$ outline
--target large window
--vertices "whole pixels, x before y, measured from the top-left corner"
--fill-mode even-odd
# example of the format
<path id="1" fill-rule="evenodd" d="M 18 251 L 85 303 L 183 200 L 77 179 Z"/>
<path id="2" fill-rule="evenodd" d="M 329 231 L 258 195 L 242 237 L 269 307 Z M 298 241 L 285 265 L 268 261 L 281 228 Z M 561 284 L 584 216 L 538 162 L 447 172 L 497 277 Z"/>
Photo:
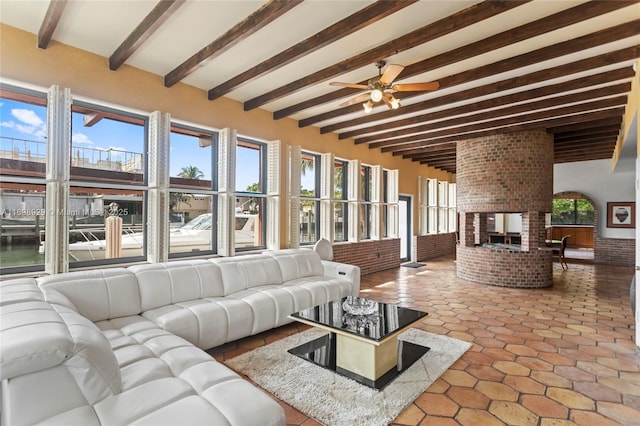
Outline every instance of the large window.
<path id="1" fill-rule="evenodd" d="M 300 244 L 308 244 L 313 243 L 319 239 L 320 229 L 318 225 L 320 216 L 320 206 L 319 189 L 321 168 L 319 155 L 306 152 L 302 152 L 301 161 L 301 167 L 300 210 L 300 230 L 299 234 L 300 238 Z"/>
<path id="2" fill-rule="evenodd" d="M 585 199 L 554 199 L 553 202 L 551 221 L 553 225 L 594 225 L 594 211 L 593 207 L 589 201 Z"/>
<path id="3" fill-rule="evenodd" d="M 334 162 L 334 189 L 333 193 L 334 203 L 334 213 L 333 217 L 334 221 L 334 241 L 339 242 L 348 240 L 348 205 L 347 190 L 348 162 L 343 160 L 336 159 Z"/>
<path id="4" fill-rule="evenodd" d="M 0 248 L 0 273 L 7 273 L 44 270 L 44 254 L 40 243 L 45 237 L 46 208 L 45 203 L 45 175 L 47 150 L 46 133 L 47 102 L 44 94 L 4 86 L 0 86 Z"/>
<path id="5" fill-rule="evenodd" d="M 360 223 L 359 225 L 360 239 L 371 239 L 371 233 L 372 220 L 371 209 L 371 190 L 372 180 L 371 167 L 363 165 L 360 172 L 360 197 L 361 195 L 360 204 Z"/>
<path id="6" fill-rule="evenodd" d="M 147 117 L 84 102 L 76 101 L 72 106 L 72 128 L 70 146 L 70 187 L 68 205 L 69 258 L 70 264 L 79 266 L 85 263 L 110 263 L 127 258 L 142 258 L 146 255 L 145 220 L 147 131 Z"/>
<path id="7" fill-rule="evenodd" d="M 267 147 L 265 143 L 239 138 L 237 143 L 236 160 L 235 225 L 235 248 L 239 251 L 265 247 L 266 227 L 266 190 L 267 186 L 266 159 Z"/>
<path id="8" fill-rule="evenodd" d="M 170 139 L 169 180 L 170 191 L 169 212 L 170 229 L 169 236 L 169 257 L 176 257 L 207 253 L 214 254 L 217 248 L 215 223 L 217 222 L 215 169 L 216 165 L 217 134 L 211 131 L 185 125 L 173 123 L 171 127 Z"/>
<path id="9" fill-rule="evenodd" d="M 447 233 L 457 232 L 457 223 L 456 184 L 431 178 L 419 177 L 419 203 L 420 219 L 419 223 L 420 235 Z"/>

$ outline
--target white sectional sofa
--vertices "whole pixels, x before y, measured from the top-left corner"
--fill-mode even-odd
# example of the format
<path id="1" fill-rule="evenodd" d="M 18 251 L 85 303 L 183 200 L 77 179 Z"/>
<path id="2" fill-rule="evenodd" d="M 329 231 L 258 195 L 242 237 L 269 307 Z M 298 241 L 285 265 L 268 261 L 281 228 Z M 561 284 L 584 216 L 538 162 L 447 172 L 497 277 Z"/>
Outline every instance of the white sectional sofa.
<path id="1" fill-rule="evenodd" d="M 2 381 L 2 425 L 43 424 L 65 425 L 142 424 L 283 425 L 285 421 L 283 410 L 277 402 L 202 350 L 273 328 L 290 321 L 287 316 L 293 312 L 345 296 L 359 294 L 359 269 L 354 266 L 322 261 L 315 252 L 303 249 L 272 251 L 257 255 L 174 262 L 75 272 L 30 279 L 16 279 L 0 283 L 0 375 Z"/>

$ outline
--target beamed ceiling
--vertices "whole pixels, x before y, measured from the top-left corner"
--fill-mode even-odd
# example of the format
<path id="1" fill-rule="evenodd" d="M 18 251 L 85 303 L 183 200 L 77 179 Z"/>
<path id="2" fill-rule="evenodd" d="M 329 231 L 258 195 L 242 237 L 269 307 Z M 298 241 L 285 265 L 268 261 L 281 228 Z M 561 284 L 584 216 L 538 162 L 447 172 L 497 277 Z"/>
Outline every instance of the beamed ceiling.
<path id="1" fill-rule="evenodd" d="M 273 113 L 273 120 L 295 119 L 300 127 L 313 126 L 321 133 L 335 132 L 345 144 L 357 144 L 456 173 L 456 141 L 488 135 L 523 130 L 544 129 L 555 136 L 555 163 L 611 158 L 621 130 L 622 118 L 634 73 L 633 64 L 640 55 L 640 5 L 635 1 L 575 1 L 571 0 L 495 1 L 369 1 L 313 0 L 265 1 L 98 1 L 1 1 L 0 22 L 38 34 L 38 46 L 45 50 L 52 40 L 105 56 L 114 73 L 125 64 L 161 75 L 167 88 L 181 82 L 200 88 L 212 103 L 223 96 L 242 102 L 246 111 L 261 107 Z M 340 104 L 362 93 L 359 89 L 330 86 L 331 81 L 363 83 L 378 75 L 376 61 L 405 66 L 395 83 L 439 82 L 439 89 L 427 92 L 395 92 L 402 106 L 394 111 L 381 102 L 367 115 L 360 102 L 342 108 Z"/>

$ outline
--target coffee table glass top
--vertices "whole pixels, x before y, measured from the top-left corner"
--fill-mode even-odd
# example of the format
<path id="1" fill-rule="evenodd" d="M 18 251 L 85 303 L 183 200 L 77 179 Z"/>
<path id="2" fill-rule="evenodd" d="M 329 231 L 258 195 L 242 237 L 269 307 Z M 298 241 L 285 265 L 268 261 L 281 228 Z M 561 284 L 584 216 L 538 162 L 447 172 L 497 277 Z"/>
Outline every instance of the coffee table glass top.
<path id="1" fill-rule="evenodd" d="M 358 297 L 349 296 L 292 314 L 292 318 L 299 318 L 323 326 L 339 330 L 375 341 L 379 341 L 399 330 L 404 328 L 427 315 L 427 313 L 395 305 L 378 302 Z"/>

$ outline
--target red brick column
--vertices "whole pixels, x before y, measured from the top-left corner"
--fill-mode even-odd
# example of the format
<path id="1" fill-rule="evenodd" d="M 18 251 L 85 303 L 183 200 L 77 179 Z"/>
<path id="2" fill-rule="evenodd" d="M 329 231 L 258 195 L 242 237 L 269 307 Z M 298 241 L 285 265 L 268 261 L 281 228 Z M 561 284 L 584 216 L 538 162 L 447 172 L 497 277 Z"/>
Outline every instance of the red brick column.
<path id="1" fill-rule="evenodd" d="M 473 237 L 464 234 L 464 244 L 459 244 L 457 252 L 457 273 L 460 278 L 485 284 L 512 287 L 544 287 L 552 284 L 552 255 L 544 246 L 544 213 L 551 212 L 553 195 L 553 136 L 543 131 L 532 131 L 497 135 L 457 142 L 457 204 L 461 222 L 461 233 L 472 233 Z M 522 234 L 520 250 L 489 248 L 470 245 L 469 241 L 482 243 L 486 241 L 486 213 L 522 213 Z"/>

